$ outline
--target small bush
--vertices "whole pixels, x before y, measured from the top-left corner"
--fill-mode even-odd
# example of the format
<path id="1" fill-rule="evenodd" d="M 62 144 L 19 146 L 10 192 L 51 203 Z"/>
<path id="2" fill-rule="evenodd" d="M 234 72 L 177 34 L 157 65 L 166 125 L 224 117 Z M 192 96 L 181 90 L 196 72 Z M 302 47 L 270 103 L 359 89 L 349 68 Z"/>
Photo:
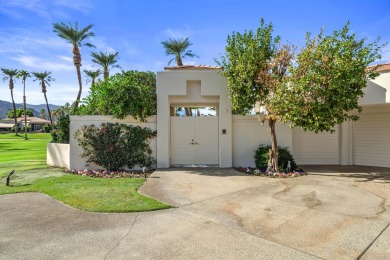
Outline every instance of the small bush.
<path id="1" fill-rule="evenodd" d="M 25 127 L 22 127 L 20 131 L 23 132 L 25 132 Z M 27 132 L 30 132 L 31 130 L 29 126 L 27 126 Z"/>
<path id="2" fill-rule="evenodd" d="M 44 128 L 43 128 L 45 133 L 50 133 L 50 132 L 52 128 L 49 124 L 48 126 L 44 126 Z"/>
<path id="3" fill-rule="evenodd" d="M 288 149 L 289 148 L 285 147 L 278 146 L 279 157 L 278 160 L 278 166 L 280 171 L 287 171 L 287 165 L 289 160 L 291 163 L 291 170 L 293 171 L 298 169 L 298 167 L 292 155 Z M 271 145 L 260 145 L 258 149 L 255 152 L 255 156 L 254 156 L 256 167 L 256 168 L 261 169 L 266 169 L 268 165 L 269 156 L 268 155 L 269 149 L 271 149 Z"/>
<path id="4" fill-rule="evenodd" d="M 156 132 L 148 128 L 144 128 L 137 126 L 128 125 L 116 123 L 102 123 L 100 127 L 93 125 L 87 126 L 85 125 L 75 133 L 75 137 L 79 145 L 84 149 L 80 157 L 87 158 L 87 164 L 92 162 L 111 171 L 116 171 L 126 166 L 130 169 L 137 165 L 143 167 L 150 167 L 154 164 L 155 158 L 151 157 L 152 151 L 149 145 L 150 140 L 156 136 Z"/>

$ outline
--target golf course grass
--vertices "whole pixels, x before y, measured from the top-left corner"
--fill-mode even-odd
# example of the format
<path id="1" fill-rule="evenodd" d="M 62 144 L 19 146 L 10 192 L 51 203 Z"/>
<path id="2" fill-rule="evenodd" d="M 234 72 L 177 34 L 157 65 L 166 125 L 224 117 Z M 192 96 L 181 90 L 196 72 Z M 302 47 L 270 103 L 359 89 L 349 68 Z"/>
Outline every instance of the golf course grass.
<path id="1" fill-rule="evenodd" d="M 24 136 L 15 136 L 15 134 L 0 134 L 0 194 L 6 194 L 22 192 L 39 192 L 44 193 L 65 203 L 75 208 L 88 211 L 99 212 L 129 212 L 146 211 L 170 208 L 170 206 L 144 196 L 137 192 L 138 188 L 144 183 L 145 179 L 141 178 L 117 178 L 109 179 L 88 177 L 66 173 L 61 168 L 49 167 L 46 164 L 46 145 L 51 139 L 50 134 L 38 133 L 29 135 L 28 140 L 24 140 Z M 10 186 L 6 186 L 6 178 L 11 169 L 16 171 L 11 177 Z"/>

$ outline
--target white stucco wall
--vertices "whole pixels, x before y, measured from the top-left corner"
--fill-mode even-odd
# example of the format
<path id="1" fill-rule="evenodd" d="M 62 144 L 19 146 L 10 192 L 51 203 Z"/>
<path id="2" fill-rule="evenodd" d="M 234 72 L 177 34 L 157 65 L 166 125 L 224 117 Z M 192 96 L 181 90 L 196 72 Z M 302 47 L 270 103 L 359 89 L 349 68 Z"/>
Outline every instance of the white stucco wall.
<path id="1" fill-rule="evenodd" d="M 75 132 L 79 129 L 84 125 L 94 125 L 98 126 L 104 122 L 120 123 L 150 128 L 152 130 L 157 130 L 156 116 L 151 117 L 147 119 L 147 122 L 141 122 L 136 120 L 130 116 L 122 120 L 113 118 L 112 116 L 70 116 L 70 144 L 69 169 L 86 169 L 84 168 L 95 169 L 99 169 L 100 167 L 94 164 L 91 164 L 86 168 L 86 159 L 81 158 L 82 148 L 76 144 L 77 142 L 74 137 Z M 153 152 L 152 156 L 156 159 L 157 141 L 155 137 L 151 142 L 150 146 Z"/>
<path id="2" fill-rule="evenodd" d="M 255 167 L 254 157 L 255 151 L 260 144 L 271 145 L 271 134 L 267 122 L 265 122 L 263 127 L 256 116 L 245 116 L 233 115 L 233 166 L 237 167 L 241 166 L 246 167 Z M 291 152 L 293 152 L 292 141 L 292 129 L 286 124 L 276 123 L 276 132 L 278 145 L 288 147 Z"/>
<path id="3" fill-rule="evenodd" d="M 368 80 L 366 86 L 363 90 L 364 94 L 364 96 L 359 99 L 359 105 L 380 104 L 386 103 L 386 88 L 383 87 L 372 81 Z"/>
<path id="4" fill-rule="evenodd" d="M 214 104 L 218 101 L 219 121 L 219 167 L 232 167 L 232 127 L 231 108 L 230 101 L 227 96 L 227 87 L 226 80 L 220 75 L 219 70 L 214 69 L 196 70 L 189 70 L 181 69 L 179 70 L 170 70 L 157 73 L 157 122 L 158 120 L 157 129 L 158 133 L 157 140 L 157 164 L 158 168 L 168 168 L 170 165 L 170 108 L 172 104 L 184 104 L 197 106 L 201 105 Z M 192 86 L 199 84 L 200 81 L 200 95 L 192 92 Z M 222 129 L 226 129 L 226 134 L 222 134 Z"/>
<path id="5" fill-rule="evenodd" d="M 374 83 L 380 86 L 385 89 L 386 89 L 386 103 L 390 103 L 390 71 L 384 71 L 386 72 L 381 72 L 380 75 L 373 80 L 370 80 Z"/>
<path id="6" fill-rule="evenodd" d="M 70 145 L 68 144 L 52 143 L 48 143 L 47 146 L 47 165 L 57 167 L 61 167 L 69 169 L 69 164 L 70 164 L 69 160 L 70 150 Z"/>
<path id="7" fill-rule="evenodd" d="M 390 167 L 390 103 L 379 105 L 368 105 L 363 107 L 363 112 L 359 114 L 360 120 L 351 123 L 352 125 L 352 156 L 354 165 L 363 165 L 385 167 Z"/>

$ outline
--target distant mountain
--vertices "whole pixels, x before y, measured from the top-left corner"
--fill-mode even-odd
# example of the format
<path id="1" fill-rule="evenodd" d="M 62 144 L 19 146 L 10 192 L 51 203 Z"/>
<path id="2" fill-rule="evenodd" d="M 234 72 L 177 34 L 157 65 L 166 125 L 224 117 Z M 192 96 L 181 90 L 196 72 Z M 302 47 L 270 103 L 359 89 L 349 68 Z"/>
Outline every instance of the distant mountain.
<path id="1" fill-rule="evenodd" d="M 13 109 L 13 106 L 11 102 L 5 101 L 0 100 L 0 119 L 1 119 L 5 118 L 7 113 L 8 113 L 8 109 Z M 27 104 L 26 103 L 26 108 L 27 108 L 33 111 L 34 116 L 40 117 L 39 116 L 39 112 L 44 108 L 47 114 L 47 111 L 46 104 L 35 105 Z M 61 106 L 50 104 L 49 105 L 50 109 L 56 109 L 60 107 Z M 23 107 L 23 104 L 17 103 L 16 104 L 16 108 Z"/>

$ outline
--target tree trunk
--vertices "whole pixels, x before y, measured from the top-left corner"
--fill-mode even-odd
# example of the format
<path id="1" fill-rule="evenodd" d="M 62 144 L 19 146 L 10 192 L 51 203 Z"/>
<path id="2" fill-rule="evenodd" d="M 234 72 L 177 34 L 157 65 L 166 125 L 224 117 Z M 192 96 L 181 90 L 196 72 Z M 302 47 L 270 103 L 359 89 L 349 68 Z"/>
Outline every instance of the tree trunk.
<path id="1" fill-rule="evenodd" d="M 104 73 L 104 80 L 108 80 L 107 79 L 109 76 L 109 71 L 106 69 L 105 68 L 103 75 Z"/>
<path id="2" fill-rule="evenodd" d="M 76 67 L 77 74 L 79 83 L 79 90 L 76 100 L 74 108 L 74 112 L 76 112 L 81 98 L 82 88 L 82 83 L 80 67 Z"/>
<path id="3" fill-rule="evenodd" d="M 17 117 L 16 114 L 16 106 L 14 100 L 13 94 L 13 90 L 11 87 L 10 91 L 11 93 L 11 97 L 13 105 L 14 116 L 15 130 L 15 135 L 18 135 Z"/>
<path id="4" fill-rule="evenodd" d="M 191 108 L 187 107 L 185 107 L 185 112 L 186 116 L 192 116 L 192 112 Z"/>
<path id="5" fill-rule="evenodd" d="M 54 126 L 51 115 L 50 109 L 48 104 L 47 95 L 46 97 L 46 92 L 44 92 L 44 95 L 47 107 L 49 119 L 51 124 L 52 130 L 54 130 Z"/>
<path id="6" fill-rule="evenodd" d="M 81 67 L 81 55 L 79 49 L 77 45 L 74 45 L 73 52 L 74 56 L 73 57 L 74 64 L 76 68 L 78 80 L 79 86 L 79 91 L 76 99 L 74 108 L 74 112 L 76 112 L 81 98 L 82 88 L 82 83 L 80 67 Z"/>
<path id="7" fill-rule="evenodd" d="M 182 60 L 180 56 L 178 56 L 177 55 L 176 60 L 178 66 L 183 66 Z"/>
<path id="8" fill-rule="evenodd" d="M 276 133 L 275 129 L 276 121 L 275 119 L 270 119 L 268 120 L 271 134 L 272 150 L 271 158 L 272 168 L 273 171 L 278 172 L 278 147 L 277 142 Z"/>
<path id="9" fill-rule="evenodd" d="M 23 97 L 24 107 L 24 120 L 25 136 L 25 140 L 29 139 L 27 137 L 27 120 L 26 105 L 26 99 L 25 92 Z M 24 88 L 25 90 L 25 85 Z"/>

